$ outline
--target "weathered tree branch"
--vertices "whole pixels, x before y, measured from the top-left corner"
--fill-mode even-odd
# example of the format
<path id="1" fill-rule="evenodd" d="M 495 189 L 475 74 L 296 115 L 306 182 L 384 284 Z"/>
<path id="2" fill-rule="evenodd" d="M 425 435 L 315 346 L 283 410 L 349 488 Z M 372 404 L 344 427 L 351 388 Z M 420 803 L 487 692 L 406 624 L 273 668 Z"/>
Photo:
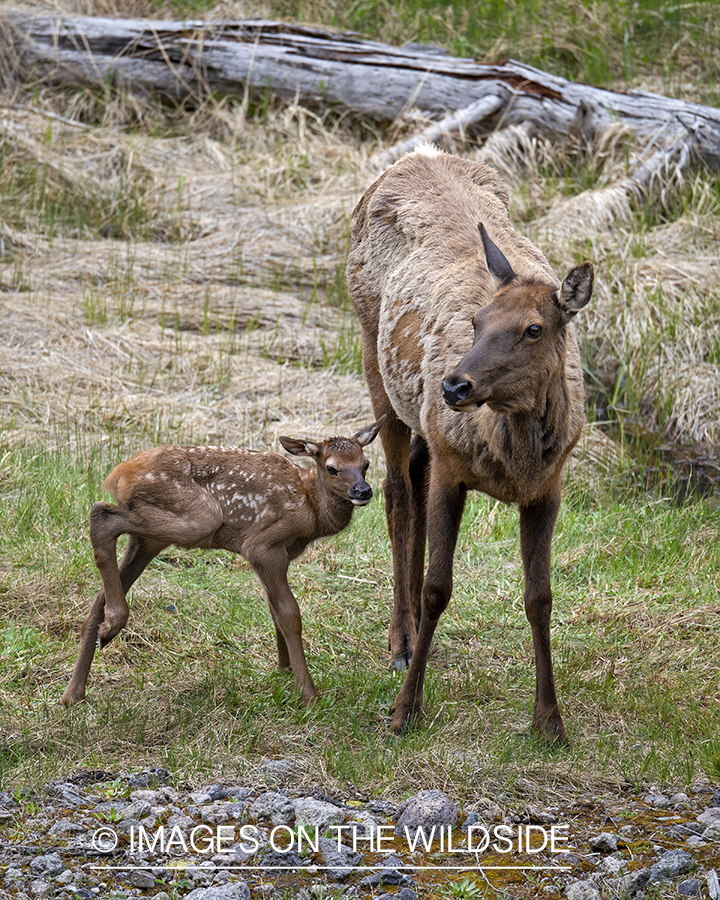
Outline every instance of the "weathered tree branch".
<path id="1" fill-rule="evenodd" d="M 196 22 L 164 22 L 51 15 L 6 14 L 24 58 L 40 78 L 56 81 L 109 81 L 134 89 L 163 91 L 177 98 L 210 90 L 240 94 L 267 91 L 308 104 L 335 105 L 381 120 L 391 120 L 410 106 L 434 116 L 463 111 L 433 127 L 441 133 L 467 127 L 482 113 L 483 128 L 489 131 L 501 124 L 523 124 L 557 141 L 577 134 L 589 139 L 612 122 L 621 121 L 640 139 L 648 140 L 660 134 L 666 147 L 691 137 L 694 150 L 704 160 L 720 163 L 720 110 L 644 92 L 617 93 L 571 82 L 512 60 L 502 64 L 481 64 L 469 59 L 457 59 L 413 44 L 400 48 L 312 28 L 261 20 L 210 23 Z"/>

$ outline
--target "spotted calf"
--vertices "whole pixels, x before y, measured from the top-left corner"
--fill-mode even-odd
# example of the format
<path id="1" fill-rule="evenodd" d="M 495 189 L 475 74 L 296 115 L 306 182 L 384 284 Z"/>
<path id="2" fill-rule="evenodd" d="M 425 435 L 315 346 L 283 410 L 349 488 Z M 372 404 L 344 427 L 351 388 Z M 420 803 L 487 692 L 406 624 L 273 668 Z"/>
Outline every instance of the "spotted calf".
<path id="1" fill-rule="evenodd" d="M 281 436 L 282 445 L 291 455 L 312 457 L 316 466 L 303 470 L 278 454 L 209 446 L 190 447 L 166 445 L 143 451 L 114 467 L 103 485 L 118 503 L 97 502 L 91 507 L 90 537 L 103 584 L 82 627 L 80 652 L 62 701 L 67 706 L 83 699 L 96 644 L 103 648 L 125 626 L 129 613 L 125 594 L 156 555 L 171 544 L 186 548 L 225 549 L 241 555 L 251 564 L 264 589 L 275 626 L 280 669 L 291 669 L 304 703 L 311 703 L 319 695 L 307 668 L 302 642 L 300 610 L 286 578 L 289 565 L 313 540 L 338 533 L 348 525 L 355 507 L 369 504 L 373 491 L 364 478 L 369 464 L 361 449 L 375 438 L 381 425 L 378 421 L 349 438 L 337 437 L 318 442 Z M 118 568 L 116 546 L 119 536 L 129 534 L 128 547 Z"/>

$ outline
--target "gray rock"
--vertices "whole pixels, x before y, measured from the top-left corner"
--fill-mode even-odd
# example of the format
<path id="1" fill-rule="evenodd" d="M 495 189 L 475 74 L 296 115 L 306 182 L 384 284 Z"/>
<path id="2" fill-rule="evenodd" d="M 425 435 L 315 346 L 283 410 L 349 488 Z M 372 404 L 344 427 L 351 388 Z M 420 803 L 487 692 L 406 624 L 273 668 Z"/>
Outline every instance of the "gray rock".
<path id="1" fill-rule="evenodd" d="M 372 874 L 362 879 L 359 883 L 361 886 L 378 887 L 399 886 L 403 887 L 411 885 L 413 881 L 412 875 L 404 873 L 392 868 L 384 868 L 377 872 Z"/>
<path id="2" fill-rule="evenodd" d="M 138 869 L 131 872 L 128 878 L 128 883 L 132 886 L 144 890 L 149 889 L 155 886 L 155 877 L 151 872 L 144 870 Z"/>
<path id="3" fill-rule="evenodd" d="M 386 893 L 381 895 L 377 900 L 417 900 L 417 896 L 415 892 L 408 888 L 403 888 L 396 893 Z"/>
<path id="4" fill-rule="evenodd" d="M 250 890 L 246 883 L 242 881 L 238 881 L 215 886 L 196 888 L 186 895 L 184 900 L 250 900 L 251 895 Z"/>
<path id="5" fill-rule="evenodd" d="M 682 882 L 678 886 L 678 894 L 685 896 L 693 896 L 699 894 L 700 890 L 700 883 L 698 879 L 692 878 L 694 879 L 688 879 Z"/>
<path id="6" fill-rule="evenodd" d="M 694 866 L 694 858 L 687 851 L 680 849 L 676 849 L 665 852 L 662 856 L 659 861 L 652 865 L 651 869 L 649 883 L 656 883 L 672 879 L 680 875 L 687 873 Z"/>
<path id="7" fill-rule="evenodd" d="M 219 825 L 232 821 L 237 821 L 243 817 L 247 807 L 244 801 L 237 802 L 222 800 L 218 800 L 207 806 L 202 807 L 201 813 L 202 821 L 210 824 Z"/>
<path id="8" fill-rule="evenodd" d="M 300 869 L 306 865 L 306 861 L 297 853 L 293 851 L 282 852 L 270 851 L 264 855 L 260 863 L 262 867 L 270 869 L 277 868 L 285 868 L 292 867 Z"/>
<path id="9" fill-rule="evenodd" d="M 56 875 L 65 870 L 65 865 L 57 853 L 49 853 L 51 854 L 42 855 L 35 858 L 30 862 L 30 868 L 33 874 L 40 877 L 44 877 Z"/>
<path id="10" fill-rule="evenodd" d="M 400 812 L 400 807 L 392 802 L 380 800 L 374 800 L 369 803 L 367 808 L 370 813 L 377 816 L 387 818 L 397 818 Z"/>
<path id="11" fill-rule="evenodd" d="M 599 852 L 609 853 L 614 852 L 618 849 L 619 839 L 617 835 L 610 833 L 604 832 L 589 839 L 589 845 L 592 850 Z"/>
<path id="12" fill-rule="evenodd" d="M 457 807 L 444 793 L 438 790 L 424 790 L 413 796 L 406 804 L 404 809 L 401 813 L 394 831 L 396 835 L 411 838 L 415 838 L 419 829 L 423 829 L 428 836 L 434 826 L 455 825 L 457 821 Z"/>
<path id="13" fill-rule="evenodd" d="M 70 869 L 66 869 L 58 875 L 55 880 L 57 884 L 62 884 L 66 885 L 72 883 L 75 879 L 75 875 Z"/>
<path id="14" fill-rule="evenodd" d="M 668 808 L 671 804 L 670 798 L 663 794 L 657 792 L 653 792 L 648 794 L 643 798 L 646 803 L 656 808 Z"/>
<path id="15" fill-rule="evenodd" d="M 713 794 L 710 802 L 712 807 L 720 807 L 720 788 L 718 788 Z"/>
<path id="16" fill-rule="evenodd" d="M 720 807 L 712 807 L 707 809 L 696 818 L 698 822 L 706 826 L 720 821 Z"/>
<path id="17" fill-rule="evenodd" d="M 600 892 L 596 884 L 590 880 L 576 881 L 570 884 L 566 889 L 566 896 L 567 900 L 600 900 Z"/>
<path id="18" fill-rule="evenodd" d="M 169 773 L 166 769 L 159 768 L 150 768 L 138 773 L 132 773 L 127 776 L 127 781 L 130 786 L 134 788 L 146 788 L 155 787 L 158 785 L 171 785 L 171 778 Z"/>
<path id="19" fill-rule="evenodd" d="M 604 876 L 616 877 L 627 864 L 624 859 L 613 856 L 608 856 L 601 860 L 601 861 L 597 868 L 597 872 Z"/>
<path id="20" fill-rule="evenodd" d="M 31 897 L 42 898 L 51 896 L 52 890 L 50 884 L 45 879 L 35 879 L 31 881 L 29 888 Z"/>
<path id="21" fill-rule="evenodd" d="M 334 867 L 327 871 L 327 877 L 337 881 L 343 881 L 351 874 L 353 867 L 360 865 L 362 861 L 361 855 L 336 840 L 320 838 L 318 843 L 320 853 L 325 865 Z"/>
<path id="22" fill-rule="evenodd" d="M 292 802 L 282 794 L 274 792 L 264 792 L 250 806 L 249 813 L 252 818 L 259 819 L 269 819 L 272 825 L 291 825 L 295 820 L 296 816 L 295 809 Z"/>
<path id="23" fill-rule="evenodd" d="M 352 828 L 354 836 L 358 840 L 365 840 L 370 838 L 380 824 L 378 819 L 365 810 L 357 810 L 352 812 L 352 817 L 346 824 Z"/>
<path id="24" fill-rule="evenodd" d="M 71 834 L 78 834 L 83 832 L 86 830 L 79 824 L 66 817 L 64 817 L 53 824 L 49 829 L 48 833 L 53 836 L 59 836 Z"/>
<path id="25" fill-rule="evenodd" d="M 683 807 L 689 804 L 689 798 L 687 794 L 683 792 L 675 792 L 670 798 L 671 804 L 675 807 Z"/>
<path id="26" fill-rule="evenodd" d="M 650 878 L 651 872 L 649 868 L 642 868 L 632 872 L 627 875 L 620 878 L 619 882 L 621 893 L 626 893 L 631 897 L 644 889 Z"/>
<path id="27" fill-rule="evenodd" d="M 122 809 L 120 818 L 121 820 L 134 819 L 139 820 L 150 814 L 152 809 L 151 804 L 144 800 L 138 800 L 130 803 Z"/>
<path id="28" fill-rule="evenodd" d="M 290 759 L 269 759 L 261 767 L 266 780 L 268 784 L 277 784 L 290 779 L 296 774 L 301 767 L 298 761 Z"/>
<path id="29" fill-rule="evenodd" d="M 699 836 L 694 834 L 687 838 L 686 842 L 687 846 L 692 847 L 699 847 L 706 846 L 706 842 Z"/>
<path id="30" fill-rule="evenodd" d="M 710 823 L 702 833 L 701 838 L 705 841 L 720 841 L 720 821 Z"/>
<path id="31" fill-rule="evenodd" d="M 345 810 L 332 804 L 309 797 L 293 800 L 293 804 L 296 821 L 304 823 L 312 827 L 316 827 L 319 833 L 323 833 L 329 826 L 343 824 L 345 820 Z"/>
<path id="32" fill-rule="evenodd" d="M 51 782 L 47 787 L 48 796 L 59 800 L 68 807 L 77 808 L 87 805 L 87 801 L 75 784 L 64 782 Z"/>

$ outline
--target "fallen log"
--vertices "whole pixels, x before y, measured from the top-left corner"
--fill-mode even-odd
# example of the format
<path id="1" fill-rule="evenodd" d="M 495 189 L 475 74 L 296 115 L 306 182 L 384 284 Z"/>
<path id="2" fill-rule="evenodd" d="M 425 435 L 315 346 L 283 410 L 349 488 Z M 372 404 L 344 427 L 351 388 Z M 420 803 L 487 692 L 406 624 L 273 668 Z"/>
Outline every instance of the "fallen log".
<path id="1" fill-rule="evenodd" d="M 464 123 L 481 121 L 486 132 L 502 124 L 521 124 L 557 141 L 580 135 L 588 140 L 612 122 L 619 121 L 643 142 L 661 134 L 666 145 L 692 137 L 693 150 L 707 162 L 720 163 L 720 110 L 641 91 L 613 92 L 566 80 L 515 61 L 488 64 L 449 56 L 434 49 L 411 44 L 401 48 L 313 28 L 266 20 L 215 22 L 168 22 L 59 15 L 32 15 L 17 12 L 4 14 L 23 59 L 40 80 L 113 83 L 135 90 L 155 90 L 180 98 L 212 91 L 238 94 L 268 92 L 309 105 L 328 107 L 337 106 L 377 120 L 391 120 L 412 106 L 431 116 L 446 116 L 455 110 L 490 110 L 479 119 L 470 115 L 445 122 L 444 129 L 468 127 Z"/>

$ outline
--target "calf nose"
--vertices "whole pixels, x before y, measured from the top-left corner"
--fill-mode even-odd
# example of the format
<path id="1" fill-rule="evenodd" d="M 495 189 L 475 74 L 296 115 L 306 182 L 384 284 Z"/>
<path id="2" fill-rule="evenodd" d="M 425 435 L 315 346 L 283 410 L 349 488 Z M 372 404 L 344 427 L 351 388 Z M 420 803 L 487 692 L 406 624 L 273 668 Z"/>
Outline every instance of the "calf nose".
<path id="1" fill-rule="evenodd" d="M 366 482 L 362 482 L 353 486 L 350 493 L 350 496 L 353 501 L 364 504 L 368 503 L 372 497 L 372 488 Z"/>
<path id="2" fill-rule="evenodd" d="M 465 378 L 454 374 L 449 376 L 443 381 L 442 392 L 444 400 L 448 406 L 455 407 L 461 404 L 467 397 L 471 388 L 471 383 Z"/>

